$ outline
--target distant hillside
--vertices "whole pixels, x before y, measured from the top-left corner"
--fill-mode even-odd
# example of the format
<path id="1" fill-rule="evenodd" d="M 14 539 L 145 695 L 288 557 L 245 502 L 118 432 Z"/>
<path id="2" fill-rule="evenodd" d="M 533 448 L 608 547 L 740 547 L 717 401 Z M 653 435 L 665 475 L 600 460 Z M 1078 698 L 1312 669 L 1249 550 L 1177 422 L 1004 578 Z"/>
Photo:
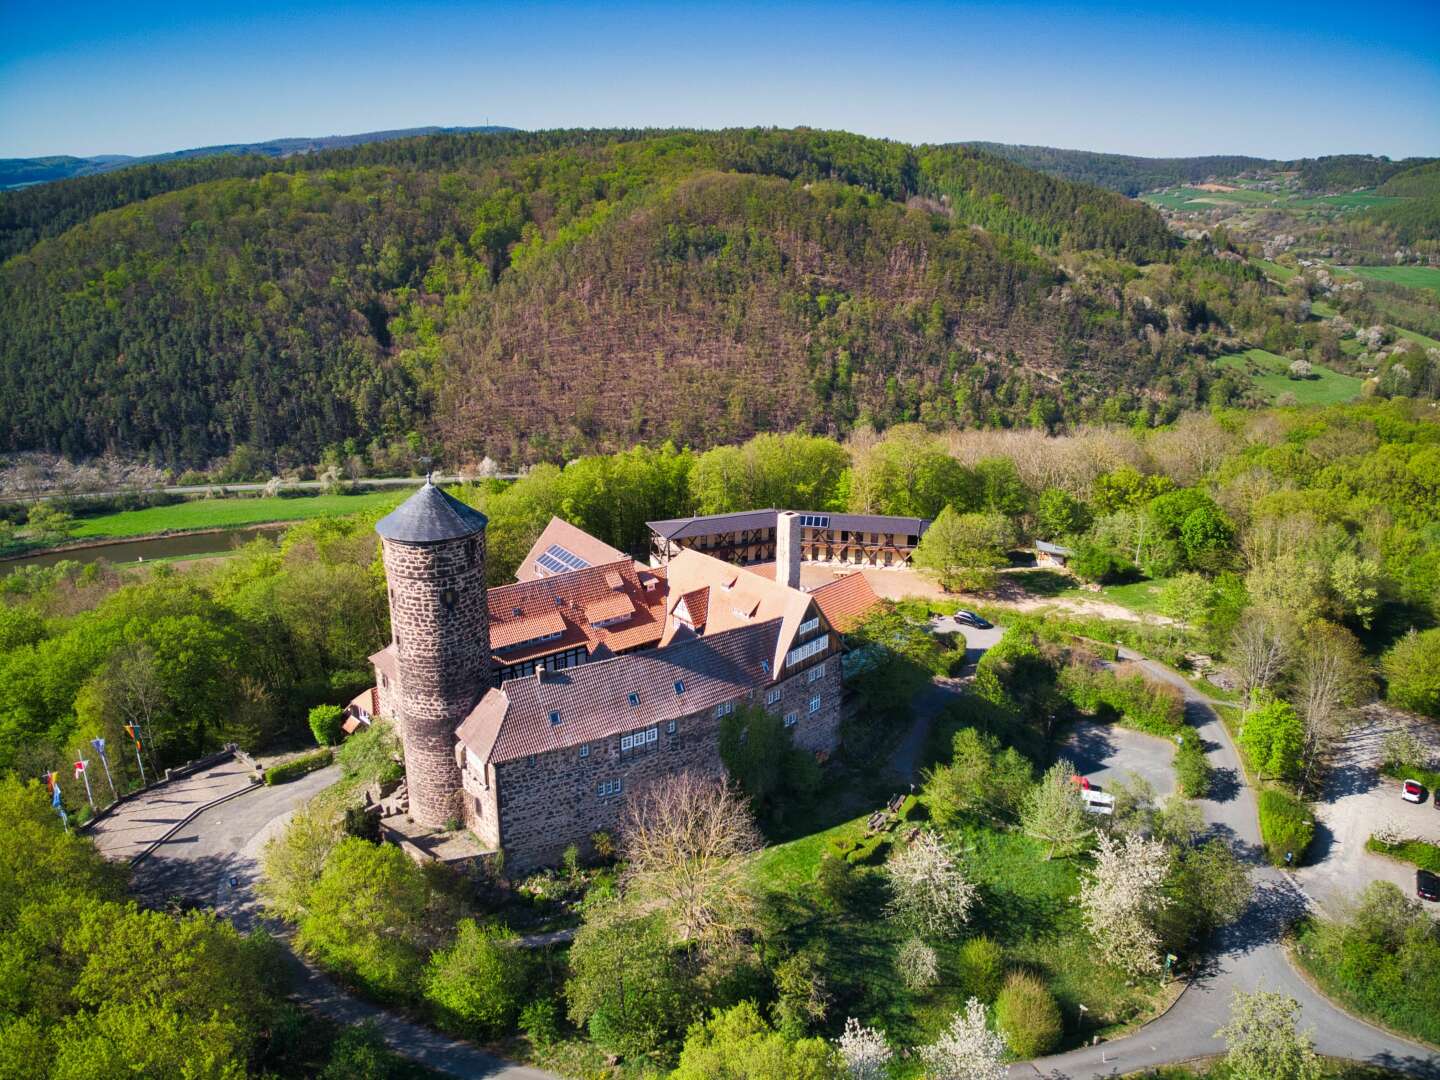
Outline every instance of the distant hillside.
<path id="1" fill-rule="evenodd" d="M 1245 264 L 1179 245 L 1154 209 L 1107 191 L 1056 179 L 973 149 L 911 146 L 835 132 L 740 130 L 708 133 L 588 131 L 427 136 L 271 161 L 268 172 L 213 177 L 204 170 L 257 166 L 258 156 L 161 163 L 34 189 L 76 223 L 0 265 L 0 449 L 146 452 L 163 464 L 195 464 L 242 447 L 274 465 L 316 460 L 327 447 L 351 451 L 417 434 L 451 461 L 484 453 L 513 464 L 668 438 L 697 446 L 790 427 L 841 433 L 860 423 L 1050 424 L 1089 416 L 1140 423 L 1210 399 L 1213 374 L 1204 359 L 1236 325 L 1266 312 L 1264 277 Z M 120 204 L 101 211 L 92 184 Z"/>
<path id="2" fill-rule="evenodd" d="M 1062 179 L 1100 186 L 1133 197 L 1141 192 L 1174 185 L 1199 183 L 1212 178 L 1222 179 L 1257 170 L 1296 172 L 1301 192 L 1326 194 L 1378 187 L 1394 176 L 1437 159 L 1413 158 L 1396 161 L 1375 155 L 1338 155 L 1288 161 L 1229 155 L 1176 158 L 1151 158 L 1044 147 L 980 142 L 962 143 Z"/>
<path id="3" fill-rule="evenodd" d="M 95 157 L 80 158 L 69 156 L 53 156 L 33 158 L 0 159 L 0 190 L 65 179 L 73 176 L 121 166 L 134 160 L 123 155 L 106 155 Z"/>
<path id="4" fill-rule="evenodd" d="M 426 126 L 414 128 L 320 137 L 288 137 L 254 143 L 213 145 L 148 156 L 103 155 L 87 157 L 59 156 L 34 158 L 0 159 L 0 189 L 4 189 L 97 174 L 128 166 L 224 155 L 259 155 L 269 157 L 280 157 L 425 135 L 439 134 L 506 131 L 511 129 L 493 126 L 463 127 Z"/>
<path id="5" fill-rule="evenodd" d="M 1229 177 L 1251 169 L 1273 166 L 1278 163 L 1266 159 L 1232 155 L 1221 155 L 1181 158 L 1152 158 L 1035 146 L 1002 144 L 985 142 L 971 142 L 963 144 L 1062 179 L 1099 186 L 1133 197 L 1141 192 L 1170 185 L 1201 182 L 1211 177 Z"/>

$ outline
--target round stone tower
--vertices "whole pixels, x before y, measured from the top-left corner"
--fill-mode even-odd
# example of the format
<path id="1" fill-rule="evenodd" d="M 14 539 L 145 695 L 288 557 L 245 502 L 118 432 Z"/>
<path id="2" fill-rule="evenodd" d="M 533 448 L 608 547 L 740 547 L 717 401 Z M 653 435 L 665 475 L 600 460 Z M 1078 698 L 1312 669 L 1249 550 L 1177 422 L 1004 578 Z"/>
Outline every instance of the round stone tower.
<path id="1" fill-rule="evenodd" d="M 456 729 L 490 685 L 490 654 L 485 579 L 485 516 L 427 481 L 424 486 L 376 525 L 382 544 L 399 681 L 396 709 L 403 743 L 411 817 L 424 826 L 439 827 L 460 816 L 461 777 L 455 756 Z"/>

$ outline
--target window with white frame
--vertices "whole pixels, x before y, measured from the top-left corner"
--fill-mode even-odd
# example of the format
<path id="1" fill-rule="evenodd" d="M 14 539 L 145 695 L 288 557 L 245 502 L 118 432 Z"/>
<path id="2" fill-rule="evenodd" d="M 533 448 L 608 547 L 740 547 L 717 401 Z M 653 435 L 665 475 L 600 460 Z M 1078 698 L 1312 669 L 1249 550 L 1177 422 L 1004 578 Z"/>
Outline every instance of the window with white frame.
<path id="1" fill-rule="evenodd" d="M 716 706 L 715 713 L 716 718 L 722 718 L 732 713 L 735 707 L 734 702 L 722 702 Z"/>
<path id="2" fill-rule="evenodd" d="M 658 726 L 647 729 L 643 734 L 642 732 L 644 744 L 648 744 L 655 743 L 658 738 Z"/>
<path id="3" fill-rule="evenodd" d="M 765 700 L 766 705 L 772 705 L 778 703 L 782 696 L 782 690 L 778 687 L 774 687 L 767 690 Z"/>
<path id="4" fill-rule="evenodd" d="M 634 749 L 636 744 L 636 736 L 631 734 L 621 736 L 621 751 L 628 751 Z"/>
<path id="5" fill-rule="evenodd" d="M 616 779 L 601 781 L 597 787 L 597 795 L 602 798 L 609 797 L 621 794 L 623 789 L 623 780 Z"/>
<path id="6" fill-rule="evenodd" d="M 828 635 L 824 635 L 791 650 L 787 655 L 786 666 L 794 666 L 824 651 L 829 646 Z"/>
<path id="7" fill-rule="evenodd" d="M 810 698 L 808 708 L 810 715 L 820 711 L 822 698 L 820 692 L 814 692 Z"/>
<path id="8" fill-rule="evenodd" d="M 799 636 L 804 636 L 819 629 L 820 619 L 818 615 L 806 621 L 801 624 L 797 632 Z"/>
<path id="9" fill-rule="evenodd" d="M 579 757 L 583 759 L 589 757 L 590 753 L 590 745 L 588 744 L 582 744 L 579 749 Z"/>
<path id="10" fill-rule="evenodd" d="M 666 726 L 667 734 L 674 735 L 677 731 L 677 721 L 673 719 L 668 721 Z"/>
<path id="11" fill-rule="evenodd" d="M 823 662 L 807 670 L 807 682 L 812 683 L 824 677 L 825 671 L 825 665 Z"/>
<path id="12" fill-rule="evenodd" d="M 784 715 L 784 727 L 792 727 L 796 725 L 798 721 L 798 713 L 792 711 Z"/>

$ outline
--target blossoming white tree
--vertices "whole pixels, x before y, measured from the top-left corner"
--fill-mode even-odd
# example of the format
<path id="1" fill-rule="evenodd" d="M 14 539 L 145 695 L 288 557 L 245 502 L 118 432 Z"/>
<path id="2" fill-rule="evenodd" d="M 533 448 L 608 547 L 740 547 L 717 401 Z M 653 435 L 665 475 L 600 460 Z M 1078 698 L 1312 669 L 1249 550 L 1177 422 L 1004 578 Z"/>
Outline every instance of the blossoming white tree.
<path id="1" fill-rule="evenodd" d="M 915 991 L 927 989 L 938 981 L 938 957 L 935 949 L 927 944 L 916 935 L 908 939 L 902 946 L 896 958 L 896 965 L 901 978 L 908 989 Z"/>
<path id="2" fill-rule="evenodd" d="M 1227 1043 L 1226 1068 L 1236 1080 L 1316 1080 L 1321 1071 L 1321 1062 L 1313 1047 L 1309 1032 L 1299 1031 L 1297 1023 L 1299 1005 L 1296 1000 L 1279 993 L 1260 991 L 1249 993 L 1237 991 L 1232 1002 L 1230 1022 L 1217 1033 Z"/>
<path id="3" fill-rule="evenodd" d="M 956 855 L 937 834 L 927 830 L 919 834 L 911 843 L 892 854 L 884 867 L 893 893 L 889 908 L 892 913 L 925 934 L 947 935 L 955 933 L 964 925 L 975 902 L 976 887 L 967 881 Z"/>
<path id="4" fill-rule="evenodd" d="M 893 1054 L 880 1031 L 862 1025 L 854 1018 L 848 1018 L 843 1032 L 838 1041 L 838 1048 L 850 1080 L 885 1080 L 888 1076 L 888 1066 Z"/>
<path id="5" fill-rule="evenodd" d="M 1082 881 L 1080 899 L 1085 925 L 1115 964 L 1133 975 L 1160 970 L 1159 937 L 1155 927 L 1156 915 L 1171 903 L 1162 890 L 1170 867 L 1170 853 L 1163 843 L 1132 832 L 1119 839 L 1103 833 L 1098 837 L 1095 864 Z"/>
<path id="6" fill-rule="evenodd" d="M 950 1026 L 935 1043 L 920 1050 L 920 1056 L 931 1080 L 1004 1080 L 1009 1068 L 1003 1060 L 1007 1044 L 1002 1036 L 988 1029 L 986 1022 L 987 1010 L 977 998 L 970 997 L 964 1012 L 956 1014 Z"/>

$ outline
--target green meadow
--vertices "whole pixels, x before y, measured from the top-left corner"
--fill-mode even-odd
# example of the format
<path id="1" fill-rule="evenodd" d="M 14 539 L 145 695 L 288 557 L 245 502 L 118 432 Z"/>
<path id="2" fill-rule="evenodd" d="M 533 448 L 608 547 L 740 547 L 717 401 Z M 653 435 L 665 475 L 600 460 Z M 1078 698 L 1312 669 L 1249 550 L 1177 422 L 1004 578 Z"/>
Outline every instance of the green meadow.
<path id="1" fill-rule="evenodd" d="M 1308 379 L 1291 379 L 1287 374 L 1289 362 L 1280 356 L 1260 349 L 1250 349 L 1243 353 L 1229 354 L 1216 359 L 1218 366 L 1250 372 L 1253 384 L 1272 401 L 1287 393 L 1293 395 L 1297 403 L 1304 405 L 1326 405 L 1347 402 L 1359 396 L 1364 380 L 1327 369 L 1317 364 L 1312 366 L 1313 377 Z"/>
<path id="2" fill-rule="evenodd" d="M 1427 289 L 1440 295 L 1440 268 L 1412 266 L 1351 266 L 1343 268 L 1362 278 L 1393 283 L 1412 288 Z"/>
<path id="3" fill-rule="evenodd" d="M 79 520 L 71 535 L 73 539 L 89 539 L 142 536 L 161 533 L 220 528 L 233 528 L 355 513 L 396 506 L 410 491 L 390 489 L 350 495 L 316 495 L 312 496 L 243 498 L 239 497 L 198 499 L 172 505 L 106 514 Z"/>

